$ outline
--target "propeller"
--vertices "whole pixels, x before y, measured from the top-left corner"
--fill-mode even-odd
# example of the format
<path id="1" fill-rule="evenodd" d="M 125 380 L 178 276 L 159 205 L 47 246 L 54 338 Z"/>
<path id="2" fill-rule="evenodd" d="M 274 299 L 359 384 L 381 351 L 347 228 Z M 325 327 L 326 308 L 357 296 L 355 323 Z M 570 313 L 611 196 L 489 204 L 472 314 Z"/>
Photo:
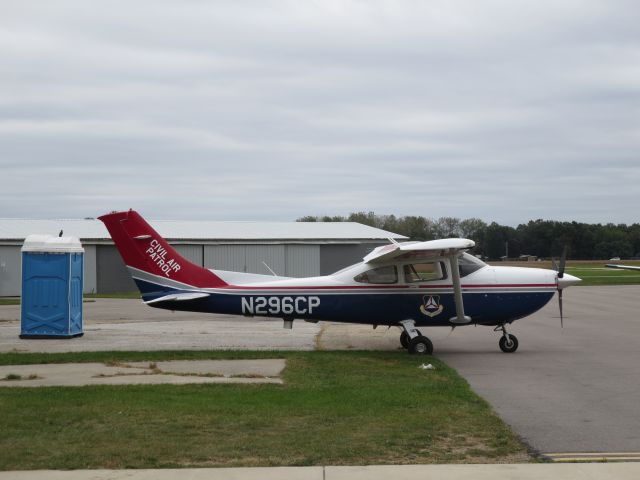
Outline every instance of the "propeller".
<path id="1" fill-rule="evenodd" d="M 555 261 L 553 262 L 554 268 L 558 273 L 557 276 L 559 280 L 563 278 L 566 265 L 567 247 L 565 244 L 559 261 L 559 265 L 555 264 Z M 563 328 L 563 289 L 558 284 L 558 295 L 560 316 L 561 324 L 561 328 Z"/>

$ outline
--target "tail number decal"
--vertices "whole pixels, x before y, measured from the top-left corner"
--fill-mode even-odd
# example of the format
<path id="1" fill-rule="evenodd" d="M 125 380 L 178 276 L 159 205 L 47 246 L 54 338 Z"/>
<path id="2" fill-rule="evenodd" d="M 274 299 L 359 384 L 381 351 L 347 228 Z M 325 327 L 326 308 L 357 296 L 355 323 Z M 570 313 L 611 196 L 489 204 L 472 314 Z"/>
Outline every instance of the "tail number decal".
<path id="1" fill-rule="evenodd" d="M 242 297 L 241 301 L 242 309 L 242 314 L 255 314 L 290 315 L 295 313 L 301 315 L 308 314 L 312 314 L 314 308 L 320 306 L 320 298 L 316 296 L 285 297 L 271 296 L 269 297 L 260 296 L 256 297 Z"/>
<path id="2" fill-rule="evenodd" d="M 161 246 L 161 245 L 157 240 L 153 239 L 150 243 L 150 245 L 146 252 L 151 260 L 156 264 L 165 275 L 165 276 L 170 277 L 171 273 L 178 272 L 182 267 L 173 259 L 166 260 L 167 250 Z"/>

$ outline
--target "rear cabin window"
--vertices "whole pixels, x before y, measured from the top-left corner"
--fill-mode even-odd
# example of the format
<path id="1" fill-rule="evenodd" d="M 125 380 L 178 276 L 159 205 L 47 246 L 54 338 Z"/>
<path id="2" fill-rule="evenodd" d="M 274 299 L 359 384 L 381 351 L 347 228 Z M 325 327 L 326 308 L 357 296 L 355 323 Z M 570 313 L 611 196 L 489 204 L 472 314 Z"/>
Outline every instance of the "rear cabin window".
<path id="1" fill-rule="evenodd" d="M 446 278 L 446 270 L 442 262 L 433 262 L 429 263 L 417 263 L 404 265 L 403 269 L 404 271 L 405 282 L 410 283 L 425 282 L 439 280 Z"/>
<path id="2" fill-rule="evenodd" d="M 392 284 L 398 282 L 397 270 L 395 266 L 386 266 L 373 269 L 362 273 L 354 277 L 354 281 L 361 283 L 378 284 Z"/>

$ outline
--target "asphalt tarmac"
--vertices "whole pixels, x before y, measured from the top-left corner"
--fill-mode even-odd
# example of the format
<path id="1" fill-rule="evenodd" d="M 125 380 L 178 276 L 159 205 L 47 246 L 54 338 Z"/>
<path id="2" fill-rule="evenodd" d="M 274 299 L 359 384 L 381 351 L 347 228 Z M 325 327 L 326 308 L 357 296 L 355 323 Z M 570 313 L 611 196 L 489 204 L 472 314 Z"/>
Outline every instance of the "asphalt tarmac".
<path id="1" fill-rule="evenodd" d="M 468 380 L 474 390 L 492 404 L 497 413 L 535 450 L 545 453 L 576 452 L 640 452 L 640 314 L 640 286 L 617 286 L 613 287 L 576 287 L 566 290 L 564 299 L 565 327 L 561 330 L 556 298 L 536 314 L 514 323 L 510 331 L 518 337 L 521 345 L 515 354 L 504 354 L 498 348 L 499 334 L 486 327 L 433 328 L 422 331 L 433 340 L 436 355 L 455 368 Z M 399 330 L 352 325 L 324 323 L 318 325 L 295 321 L 293 330 L 283 330 L 282 322 L 234 317 L 167 312 L 143 306 L 139 301 L 98 299 L 95 303 L 85 304 L 85 337 L 67 340 L 19 340 L 19 307 L 0 306 L 0 351 L 55 351 L 185 349 L 347 349 L 398 349 Z"/>

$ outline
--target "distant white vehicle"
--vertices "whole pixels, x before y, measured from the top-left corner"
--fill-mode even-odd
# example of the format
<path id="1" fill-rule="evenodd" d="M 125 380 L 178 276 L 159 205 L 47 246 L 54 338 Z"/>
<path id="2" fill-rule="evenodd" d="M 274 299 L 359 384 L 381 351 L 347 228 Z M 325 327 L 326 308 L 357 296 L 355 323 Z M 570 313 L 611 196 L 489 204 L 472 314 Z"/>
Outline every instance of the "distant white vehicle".
<path id="1" fill-rule="evenodd" d="M 619 261 L 621 260 L 620 257 L 614 257 L 609 259 L 611 261 Z"/>

